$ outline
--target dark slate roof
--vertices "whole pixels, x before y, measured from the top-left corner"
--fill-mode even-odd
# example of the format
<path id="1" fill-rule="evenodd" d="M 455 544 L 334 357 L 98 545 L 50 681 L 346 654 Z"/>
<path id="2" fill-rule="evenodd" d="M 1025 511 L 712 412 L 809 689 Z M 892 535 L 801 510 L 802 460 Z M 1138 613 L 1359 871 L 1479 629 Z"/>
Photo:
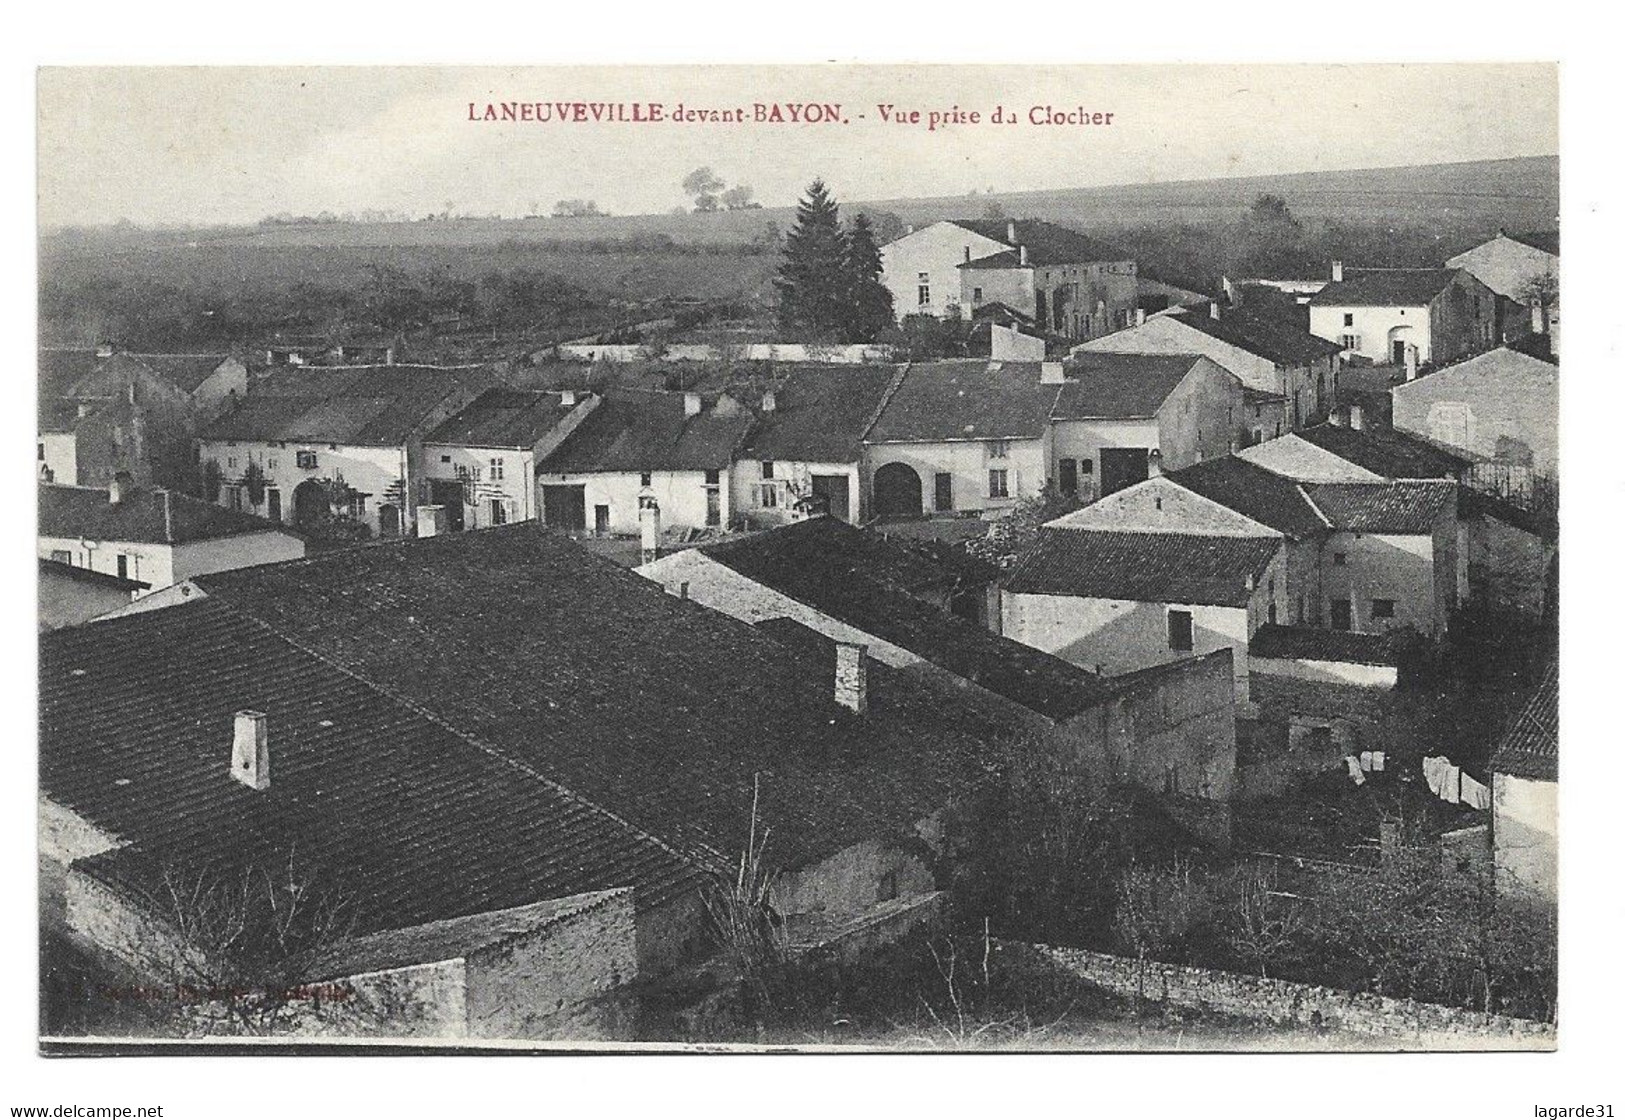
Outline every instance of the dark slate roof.
<path id="1" fill-rule="evenodd" d="M 275 870 L 291 857 L 319 889 L 348 897 L 358 935 L 592 891 L 632 885 L 645 906 L 670 896 L 698 875 L 691 862 L 616 818 L 277 635 L 218 599 L 197 598 L 186 604 L 60 630 L 40 638 L 40 789 L 130 845 L 80 862 L 93 874 L 139 895 L 157 893 L 166 870 L 229 877 L 251 866 Z M 246 708 L 267 714 L 272 784 L 264 791 L 251 790 L 229 776 L 234 712 Z"/>
<path id="2" fill-rule="evenodd" d="M 226 353 L 202 354 L 131 354 L 125 356 L 139 362 L 158 375 L 189 393 L 195 392 L 214 372 L 233 355 Z"/>
<path id="3" fill-rule="evenodd" d="M 902 376 L 898 366 L 849 366 L 825 365 L 793 367 L 774 391 L 775 407 L 771 412 L 760 412 L 741 453 L 746 458 L 836 463 L 856 462 L 862 455 L 862 439 L 874 421 L 892 385 Z"/>
<path id="4" fill-rule="evenodd" d="M 866 437 L 865 443 L 1040 438 L 1048 424 L 1060 386 L 1040 384 L 1038 364 L 974 359 L 911 364 Z"/>
<path id="5" fill-rule="evenodd" d="M 66 395 L 74 384 L 94 369 L 99 360 L 95 349 L 41 347 L 38 351 L 38 386 L 41 399 L 62 397 Z"/>
<path id="6" fill-rule="evenodd" d="M 1018 250 L 1007 250 L 970 261 L 961 263 L 956 267 L 962 270 L 994 270 L 1015 268 L 1034 267 L 1032 262 L 1022 263 Z"/>
<path id="7" fill-rule="evenodd" d="M 1372 428 L 1355 429 L 1340 425 L 1320 424 L 1294 433 L 1299 437 L 1336 456 L 1388 479 L 1455 479 L 1471 465 L 1468 461 L 1444 451 L 1429 443 L 1397 430 Z"/>
<path id="8" fill-rule="evenodd" d="M 1234 456 L 1225 456 L 1165 474 L 1171 481 L 1271 528 L 1295 538 L 1303 538 L 1325 530 L 1327 525 L 1296 481 Z"/>
<path id="9" fill-rule="evenodd" d="M 1181 322 L 1205 334 L 1282 366 L 1306 365 L 1339 353 L 1337 344 L 1317 337 L 1304 328 L 1275 316 L 1255 313 L 1240 307 L 1223 309 L 1221 319 L 1213 319 L 1206 306 L 1174 313 Z"/>
<path id="10" fill-rule="evenodd" d="M 1194 354 L 1153 355 L 1079 352 L 1066 362 L 1067 383 L 1061 387 L 1051 415 L 1058 420 L 1087 419 L 1142 419 L 1155 417 L 1164 402 L 1201 358 Z"/>
<path id="11" fill-rule="evenodd" d="M 1284 543 L 1278 538 L 1213 536 L 1173 533 L 1123 532 L 1057 528 L 1041 530 L 1036 544 L 1018 563 L 1004 585 L 1009 593 L 1066 596 L 1145 602 L 1201 604 L 1244 607 L 1251 597 L 1250 580 L 1255 584 Z"/>
<path id="12" fill-rule="evenodd" d="M 37 431 L 41 433 L 70 433 L 75 431 L 79 417 L 77 401 L 50 397 L 41 394 L 37 402 Z"/>
<path id="13" fill-rule="evenodd" d="M 1050 718 L 1063 719 L 1097 705 L 1108 693 L 1099 676 L 1054 656 L 995 634 L 910 595 L 919 581 L 915 566 L 928 563 L 908 550 L 826 516 L 702 548 L 707 556 L 753 581 L 899 647 L 1007 699 Z"/>
<path id="14" fill-rule="evenodd" d="M 1398 651 L 1389 635 L 1332 630 L 1313 627 L 1266 624 L 1258 628 L 1248 644 L 1251 657 L 1263 658 L 1315 660 L 1385 666 L 1398 666 Z"/>
<path id="15" fill-rule="evenodd" d="M 199 438 L 217 440 L 296 441 L 391 447 L 404 443 L 432 411 L 457 392 L 487 388 L 494 379 L 489 367 L 380 366 L 277 369 L 252 385 L 248 397 L 238 407 L 203 427 Z"/>
<path id="16" fill-rule="evenodd" d="M 1558 773 L 1559 679 L 1558 661 L 1555 655 L 1546 668 L 1530 700 L 1509 726 L 1498 743 L 1490 762 L 1490 768 L 1495 772 L 1533 779 L 1557 781 Z"/>
<path id="17" fill-rule="evenodd" d="M 225 508 L 179 492 L 126 487 L 120 503 L 110 503 L 108 489 L 44 484 L 38 486 L 38 535 L 93 540 L 179 544 L 273 530 L 287 532 L 285 527 L 248 514 Z M 165 503 L 166 495 L 169 507 L 166 525 Z"/>
<path id="18" fill-rule="evenodd" d="M 441 424 L 424 437 L 424 442 L 457 446 L 529 449 L 546 436 L 577 406 L 565 406 L 561 393 L 498 388 L 488 390 L 458 413 Z"/>
<path id="19" fill-rule="evenodd" d="M 752 424 L 751 413 L 725 396 L 706 400 L 700 412 L 692 417 L 685 414 L 684 394 L 614 388 L 597 407 L 538 467 L 540 472 L 564 474 L 674 470 L 726 470 Z"/>
<path id="20" fill-rule="evenodd" d="M 1311 298 L 1310 303 L 1317 306 L 1393 306 L 1410 307 L 1427 305 L 1456 276 L 1459 269 L 1345 269 L 1343 281 L 1329 283 Z"/>
<path id="21" fill-rule="evenodd" d="M 1358 483 L 1307 483 L 1304 488 L 1310 499 L 1335 528 L 1358 532 L 1406 534 L 1430 534 L 1440 514 L 1455 508 L 1459 486 L 1453 481 L 1402 481 Z"/>
<path id="22" fill-rule="evenodd" d="M 1551 230 L 1508 235 L 1512 240 L 1553 255 L 1560 255 L 1559 249 L 1560 239 L 1558 230 Z"/>
<path id="23" fill-rule="evenodd" d="M 1132 254 L 1120 248 L 1065 226 L 1039 219 L 1015 219 L 1015 245 L 1027 247 L 1029 265 L 1052 265 L 1128 261 L 1135 259 Z M 1009 220 L 954 220 L 955 224 L 994 240 L 1009 245 Z"/>
<path id="24" fill-rule="evenodd" d="M 1497 495 L 1465 485 L 1458 492 L 1458 513 L 1463 519 L 1484 518 L 1493 519 L 1532 535 L 1537 535 L 1552 541 L 1556 540 L 1558 529 L 1555 517 L 1521 507 Z"/>
<path id="25" fill-rule="evenodd" d="M 134 592 L 148 589 L 151 584 L 54 560 L 40 558 L 38 571 L 42 579 L 48 576 L 117 590 Z"/>
<path id="26" fill-rule="evenodd" d="M 746 842 L 755 778 L 761 781 L 761 823 L 772 829 L 769 857 L 786 868 L 807 865 L 857 842 L 913 827 L 916 804 L 900 787 L 921 780 L 914 763 L 893 770 L 893 762 L 934 746 L 947 771 L 974 745 L 941 724 L 919 729 L 884 714 L 858 719 L 833 702 L 833 677 L 746 623 L 665 593 L 659 586 L 529 522 L 505 527 L 333 551 L 311 559 L 198 577 L 201 589 L 370 683 L 542 774 L 710 867 L 727 867 Z"/>

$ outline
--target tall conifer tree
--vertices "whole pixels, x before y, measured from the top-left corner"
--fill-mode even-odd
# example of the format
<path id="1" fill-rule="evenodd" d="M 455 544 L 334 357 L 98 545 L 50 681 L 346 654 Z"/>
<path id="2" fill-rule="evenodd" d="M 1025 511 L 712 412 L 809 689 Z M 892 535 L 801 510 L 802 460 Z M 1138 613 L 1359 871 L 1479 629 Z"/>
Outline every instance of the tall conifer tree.
<path id="1" fill-rule="evenodd" d="M 775 285 L 779 294 L 779 319 L 783 329 L 807 331 L 823 339 L 843 336 L 850 323 L 846 297 L 848 272 L 847 243 L 839 222 L 839 207 L 820 178 L 812 182 L 798 207 L 796 224 L 787 235 L 783 259 Z"/>
<path id="2" fill-rule="evenodd" d="M 847 237 L 847 308 L 849 320 L 847 339 L 854 342 L 872 342 L 893 320 L 893 303 L 891 294 L 881 281 L 883 263 L 872 225 L 866 215 L 860 213 L 853 222 Z"/>

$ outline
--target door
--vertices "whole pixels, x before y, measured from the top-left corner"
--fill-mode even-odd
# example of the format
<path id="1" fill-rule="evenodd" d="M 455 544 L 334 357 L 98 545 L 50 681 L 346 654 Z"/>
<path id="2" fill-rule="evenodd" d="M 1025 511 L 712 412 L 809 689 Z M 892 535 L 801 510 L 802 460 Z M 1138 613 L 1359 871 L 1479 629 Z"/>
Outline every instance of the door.
<path id="1" fill-rule="evenodd" d="M 934 477 L 934 508 L 938 511 L 950 511 L 954 508 L 953 501 L 953 477 L 951 473 L 945 472 L 937 472 Z"/>
<path id="2" fill-rule="evenodd" d="M 721 514 L 720 491 L 719 487 L 708 487 L 706 491 L 706 526 L 711 527 L 721 526 Z"/>
<path id="3" fill-rule="evenodd" d="M 266 492 L 268 519 L 274 522 L 280 523 L 282 519 L 282 511 L 280 490 L 275 488 L 269 488 Z"/>
<path id="4" fill-rule="evenodd" d="M 600 536 L 607 536 L 610 531 L 610 506 L 597 503 L 594 507 L 594 534 Z"/>
<path id="5" fill-rule="evenodd" d="M 548 527 L 570 531 L 585 530 L 585 485 L 544 485 L 542 489 L 544 522 Z M 607 507 L 598 507 L 606 510 L 605 522 L 607 527 Z"/>
<path id="6" fill-rule="evenodd" d="M 1351 600 L 1338 600 L 1330 601 L 1331 628 L 1340 631 L 1350 631 L 1352 623 Z"/>
<path id="7" fill-rule="evenodd" d="M 821 505 L 829 515 L 844 521 L 851 522 L 850 495 L 850 481 L 847 475 L 815 475 L 811 475 L 811 486 L 814 497 L 821 500 Z"/>
<path id="8" fill-rule="evenodd" d="M 1064 458 L 1059 461 L 1059 484 L 1061 492 L 1068 495 L 1076 494 L 1078 490 L 1078 467 L 1077 460 L 1072 458 Z"/>
<path id="9" fill-rule="evenodd" d="M 431 504 L 444 506 L 447 531 L 460 532 L 465 528 L 464 509 L 465 492 L 463 483 L 459 481 L 435 479 L 430 481 L 430 492 Z"/>
<path id="10" fill-rule="evenodd" d="M 918 516 L 923 512 L 922 485 L 919 474 L 906 464 L 893 462 L 883 465 L 875 471 L 873 483 L 874 493 L 874 511 L 876 516 Z"/>
<path id="11" fill-rule="evenodd" d="M 1392 343 L 1392 363 L 1395 365 L 1405 365 L 1406 361 L 1406 342 L 1402 339 L 1395 339 Z"/>
<path id="12" fill-rule="evenodd" d="M 128 556 L 120 553 L 117 557 L 117 574 L 120 579 L 128 579 Z"/>
<path id="13" fill-rule="evenodd" d="M 1147 479 L 1149 475 L 1148 466 L 1149 448 L 1102 448 L 1100 452 L 1101 474 L 1101 495 L 1105 496 Z"/>

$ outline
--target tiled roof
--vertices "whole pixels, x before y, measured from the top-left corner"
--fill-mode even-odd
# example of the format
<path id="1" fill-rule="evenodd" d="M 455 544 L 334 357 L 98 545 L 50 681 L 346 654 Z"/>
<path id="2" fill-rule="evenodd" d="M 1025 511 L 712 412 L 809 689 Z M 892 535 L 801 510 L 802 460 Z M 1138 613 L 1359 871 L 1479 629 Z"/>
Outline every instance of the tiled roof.
<path id="1" fill-rule="evenodd" d="M 706 555 L 740 574 L 835 619 L 901 647 L 950 672 L 1038 713 L 1060 720 L 1095 705 L 1106 693 L 1098 676 L 1051 655 L 998 635 L 909 595 L 922 584 L 915 566 L 928 563 L 909 551 L 827 516 L 702 548 Z"/>
<path id="2" fill-rule="evenodd" d="M 664 592 L 659 586 L 529 522 L 500 528 L 337 550 L 315 558 L 196 578 L 204 591 L 452 726 L 714 868 L 736 858 L 748 831 L 754 779 L 761 778 L 761 822 L 773 829 L 770 853 L 786 867 L 802 866 L 863 840 L 913 825 L 913 805 L 896 787 L 920 779 L 916 770 L 893 774 L 891 760 L 938 744 L 944 769 L 956 772 L 967 742 L 952 731 L 959 722 L 973 741 L 980 726 L 961 708 L 925 731 L 881 714 L 852 719 L 834 700 L 833 677 L 752 626 Z"/>
<path id="3" fill-rule="evenodd" d="M 1020 560 L 1004 586 L 1009 593 L 1065 596 L 1159 603 L 1179 603 L 1242 607 L 1247 605 L 1259 578 L 1284 543 L 1279 538 L 1211 536 L 1173 533 L 1124 532 L 1061 528 L 1041 530 L 1035 546 Z"/>
<path id="4" fill-rule="evenodd" d="M 285 527 L 242 512 L 231 510 L 176 491 L 150 490 L 127 486 L 119 503 L 111 503 L 108 490 L 42 483 L 38 488 L 38 532 L 40 536 L 84 539 L 101 542 L 119 541 L 179 544 L 273 530 L 286 532 Z"/>
<path id="5" fill-rule="evenodd" d="M 470 404 L 424 437 L 425 443 L 484 448 L 531 448 L 557 426 L 576 406 L 565 406 L 561 393 L 495 388 L 486 391 Z"/>
<path id="6" fill-rule="evenodd" d="M 367 446 L 397 446 L 405 442 L 431 412 L 455 393 L 489 387 L 494 379 L 489 367 L 442 367 L 389 365 L 379 366 L 278 369 L 252 385 L 248 397 L 239 406 L 201 429 L 200 438 L 214 440 L 302 441 Z"/>
<path id="7" fill-rule="evenodd" d="M 1224 309 L 1220 319 L 1212 318 L 1207 307 L 1175 312 L 1173 316 L 1186 325 L 1219 340 L 1283 366 L 1307 365 L 1338 353 L 1340 348 L 1336 344 L 1313 335 L 1306 329 L 1276 317 L 1256 313 L 1240 307 Z"/>
<path id="8" fill-rule="evenodd" d="M 1038 365 L 974 359 L 911 364 L 864 441 L 868 443 L 1040 438 L 1046 429 L 1060 386 L 1040 383 Z"/>
<path id="9" fill-rule="evenodd" d="M 164 379 L 176 385 L 189 393 L 195 392 L 221 365 L 232 357 L 227 353 L 201 354 L 132 354 L 124 355 L 142 364 Z"/>
<path id="10" fill-rule="evenodd" d="M 1225 456 L 1165 474 L 1171 481 L 1271 528 L 1295 538 L 1303 538 L 1325 530 L 1327 525 L 1297 482 L 1235 456 Z"/>
<path id="11" fill-rule="evenodd" d="M 1015 246 L 1025 246 L 1028 251 L 1028 262 L 1033 265 L 1049 265 L 1128 261 L 1135 259 L 1131 253 L 1068 227 L 1039 219 L 1015 219 Z M 955 220 L 954 224 L 1008 245 L 1012 244 L 1009 234 L 1010 220 Z"/>
<path id="12" fill-rule="evenodd" d="M 1427 305 L 1454 278 L 1459 270 L 1451 269 L 1403 269 L 1381 269 L 1345 270 L 1343 280 L 1329 283 L 1310 299 L 1312 306 L 1388 306 L 1411 307 Z"/>
<path id="13" fill-rule="evenodd" d="M 1531 698 L 1509 726 L 1498 743 L 1489 763 L 1494 772 L 1534 779 L 1556 781 L 1558 777 L 1559 672 L 1555 655 L 1547 666 Z"/>
<path id="14" fill-rule="evenodd" d="M 855 366 L 817 365 L 792 367 L 774 390 L 775 410 L 759 413 L 741 454 L 747 458 L 848 464 L 861 458 L 863 437 L 876 417 L 890 388 L 901 375 L 895 366 Z"/>
<path id="15" fill-rule="evenodd" d="M 40 347 L 38 351 L 38 388 L 41 399 L 64 397 L 73 385 L 94 369 L 99 360 L 96 350 L 92 348 L 72 348 Z"/>
<path id="16" fill-rule="evenodd" d="M 960 270 L 993 270 L 1028 267 L 1033 267 L 1032 262 L 1022 262 L 1018 250 L 1006 250 L 957 265 Z"/>
<path id="17" fill-rule="evenodd" d="M 1510 239 L 1539 250 L 1554 255 L 1560 255 L 1560 240 L 1559 231 L 1553 230 L 1509 235 Z"/>
<path id="18" fill-rule="evenodd" d="M 1402 481 L 1370 483 L 1306 483 L 1304 488 L 1310 499 L 1335 528 L 1358 532 L 1409 534 L 1431 534 L 1440 515 L 1455 508 L 1459 484 L 1445 481 Z"/>
<path id="19" fill-rule="evenodd" d="M 156 894 L 168 869 L 189 876 L 282 866 L 290 858 L 323 889 L 348 897 L 359 935 L 591 891 L 632 885 L 644 906 L 670 896 L 698 874 L 690 862 L 620 821 L 289 642 L 219 600 L 198 598 L 187 604 L 59 630 L 42 637 L 40 649 L 40 789 L 129 845 L 83 862 L 95 875 L 140 894 Z M 271 764 L 270 788 L 256 792 L 229 776 L 234 712 L 245 709 L 266 713 Z"/>
<path id="20" fill-rule="evenodd" d="M 1339 425 L 1321 424 L 1297 431 L 1297 436 L 1338 457 L 1388 479 L 1408 479 L 1455 478 L 1470 465 L 1467 461 L 1412 436 L 1390 429 L 1365 428 L 1355 429 Z"/>
<path id="21" fill-rule="evenodd" d="M 1194 354 L 1153 355 L 1079 352 L 1066 362 L 1067 383 L 1061 387 L 1051 415 L 1056 419 L 1141 419 L 1154 417 L 1167 398 L 1202 358 Z"/>
<path id="22" fill-rule="evenodd" d="M 41 558 L 37 564 L 41 578 L 48 576 L 124 591 L 133 592 L 148 589 L 151 584 L 54 560 Z"/>
<path id="23" fill-rule="evenodd" d="M 37 431 L 41 433 L 70 433 L 75 431 L 79 419 L 78 404 L 72 400 L 49 397 L 42 394 L 37 401 Z"/>
<path id="24" fill-rule="evenodd" d="M 726 470 L 752 424 L 750 412 L 726 396 L 705 401 L 700 412 L 692 416 L 685 414 L 684 394 L 623 389 L 610 390 L 595 410 L 537 467 L 540 472 L 558 474 L 676 470 Z"/>
<path id="25" fill-rule="evenodd" d="M 1391 638 L 1386 635 L 1332 630 L 1313 627 L 1267 624 L 1259 627 L 1250 640 L 1249 652 L 1252 657 L 1261 658 L 1316 660 L 1385 666 L 1397 666 L 1398 653 Z"/>

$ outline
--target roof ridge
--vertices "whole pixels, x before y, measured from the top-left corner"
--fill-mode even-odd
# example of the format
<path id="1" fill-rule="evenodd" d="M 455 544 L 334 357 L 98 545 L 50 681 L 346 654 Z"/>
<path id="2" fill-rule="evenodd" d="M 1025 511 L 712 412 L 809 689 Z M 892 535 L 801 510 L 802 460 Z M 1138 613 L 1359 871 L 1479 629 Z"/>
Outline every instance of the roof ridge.
<path id="1" fill-rule="evenodd" d="M 878 422 L 915 363 L 911 360 L 901 363 L 866 423 L 859 438 L 860 444 L 867 440 L 873 428 Z"/>
<path id="2" fill-rule="evenodd" d="M 1293 480 L 1294 487 L 1310 508 L 1328 529 L 1334 528 L 1333 524 L 1326 514 L 1312 498 L 1305 489 L 1305 484 L 1300 481 Z"/>

